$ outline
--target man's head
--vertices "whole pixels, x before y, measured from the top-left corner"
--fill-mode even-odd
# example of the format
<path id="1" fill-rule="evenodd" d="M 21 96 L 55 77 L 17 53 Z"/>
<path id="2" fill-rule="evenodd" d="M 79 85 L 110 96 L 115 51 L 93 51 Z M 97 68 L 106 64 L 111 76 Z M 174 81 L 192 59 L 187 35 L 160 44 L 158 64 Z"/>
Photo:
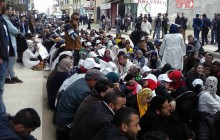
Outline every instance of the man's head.
<path id="1" fill-rule="evenodd" d="M 20 17 L 21 21 L 21 22 L 25 22 L 26 18 L 24 15 Z"/>
<path id="2" fill-rule="evenodd" d="M 214 61 L 212 64 L 212 69 L 214 73 L 216 73 L 220 72 L 220 62 L 218 61 Z M 219 80 L 219 82 L 220 82 L 220 81 Z"/>
<path id="3" fill-rule="evenodd" d="M 124 107 L 120 109 L 116 112 L 116 113 L 112 121 L 113 124 L 125 135 L 131 140 L 136 140 L 136 137 L 138 133 L 141 129 L 139 123 L 139 116 L 136 111 L 137 110 L 135 110 L 131 108 Z"/>
<path id="4" fill-rule="evenodd" d="M 108 91 L 104 97 L 103 100 L 113 112 L 115 112 L 119 109 L 125 106 L 126 102 L 126 98 L 124 93 L 119 90 L 110 90 L 112 91 Z"/>
<path id="5" fill-rule="evenodd" d="M 214 56 L 212 54 L 208 53 L 205 55 L 205 61 L 211 62 L 212 63 L 214 59 Z"/>
<path id="6" fill-rule="evenodd" d="M 196 14 L 196 17 L 199 18 L 200 14 Z"/>
<path id="7" fill-rule="evenodd" d="M 203 13 L 202 18 L 207 18 L 207 16 L 208 15 L 204 14 Z"/>
<path id="8" fill-rule="evenodd" d="M 119 54 L 118 57 L 119 64 L 123 66 L 126 66 L 127 61 L 128 57 L 125 53 L 121 53 L 123 54 Z"/>
<path id="9" fill-rule="evenodd" d="M 27 108 L 23 109 L 16 113 L 16 114 L 12 120 L 12 122 L 14 129 L 19 136 L 24 137 L 28 135 L 37 128 L 40 127 L 41 123 L 41 122 L 40 118 L 38 114 L 34 109 L 30 108 Z"/>
<path id="10" fill-rule="evenodd" d="M 5 0 L 0 0 L 0 15 L 2 13 L 5 7 Z"/>
<path id="11" fill-rule="evenodd" d="M 135 74 L 131 73 L 129 73 L 125 76 L 124 81 L 126 81 L 129 86 L 134 86 L 135 84 Z"/>
<path id="12" fill-rule="evenodd" d="M 6 6 L 3 10 L 2 12 L 4 15 L 11 16 L 12 12 L 12 7 L 10 5 L 6 5 Z"/>
<path id="13" fill-rule="evenodd" d="M 186 14 L 182 13 L 182 17 L 186 16 L 184 15 Z"/>
<path id="14" fill-rule="evenodd" d="M 73 13 L 71 16 L 71 21 L 70 19 L 71 25 L 72 23 L 75 28 L 79 26 L 79 20 L 80 18 L 78 13 Z"/>
<path id="15" fill-rule="evenodd" d="M 147 17 L 145 15 L 144 20 L 144 22 L 147 22 Z"/>
<path id="16" fill-rule="evenodd" d="M 208 77 L 210 74 L 212 67 L 212 62 L 207 61 L 203 63 L 204 74 Z"/>
<path id="17" fill-rule="evenodd" d="M 154 112 L 158 115 L 163 116 L 170 116 L 171 112 L 171 109 L 167 99 L 163 96 L 156 96 L 152 98 L 150 104 L 150 111 Z"/>
<path id="18" fill-rule="evenodd" d="M 189 35 L 188 38 L 188 43 L 193 43 L 194 39 L 193 35 Z"/>
<path id="19" fill-rule="evenodd" d="M 95 85 L 94 90 L 98 93 L 100 98 L 103 98 L 106 94 L 107 92 L 112 90 L 111 85 L 112 87 L 112 83 L 108 80 L 106 79 L 102 79 L 98 81 L 97 81 Z"/>
<path id="20" fill-rule="evenodd" d="M 85 76 L 85 80 L 87 81 L 89 87 L 92 89 L 95 87 L 97 81 L 101 80 L 102 79 L 106 79 L 106 78 L 99 70 L 95 69 L 91 69 L 89 70 L 88 70 Z"/>

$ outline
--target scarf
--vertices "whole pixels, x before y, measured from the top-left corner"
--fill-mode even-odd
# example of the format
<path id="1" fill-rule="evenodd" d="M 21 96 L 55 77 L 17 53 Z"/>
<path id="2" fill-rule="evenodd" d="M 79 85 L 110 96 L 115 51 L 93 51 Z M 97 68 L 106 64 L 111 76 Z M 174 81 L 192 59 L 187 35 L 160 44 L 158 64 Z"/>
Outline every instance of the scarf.
<path id="1" fill-rule="evenodd" d="M 136 81 L 133 86 L 127 85 L 127 88 L 132 91 L 133 96 L 134 95 L 137 94 L 137 89 L 138 83 Z"/>
<path id="2" fill-rule="evenodd" d="M 216 98 L 217 86 L 218 82 L 217 78 L 213 76 L 209 76 L 206 80 L 204 87 L 204 90 L 210 92 L 211 95 L 215 98 Z"/>
<path id="3" fill-rule="evenodd" d="M 139 111 L 140 118 L 144 115 L 148 108 L 148 103 L 143 104 L 143 101 L 141 101 L 145 98 L 148 99 L 152 98 L 153 95 L 151 90 L 149 88 L 145 88 L 141 90 L 137 95 L 137 100 Z"/>
<path id="4" fill-rule="evenodd" d="M 105 50 L 104 57 L 103 56 L 103 61 L 108 62 L 110 62 L 111 61 L 110 52 L 109 50 Z M 106 56 L 106 53 L 109 53 L 109 56 Z"/>
<path id="5" fill-rule="evenodd" d="M 72 65 L 72 61 L 70 59 L 66 58 L 62 59 L 57 67 L 57 71 L 60 72 L 69 72 L 71 70 L 70 66 Z"/>
<path id="6" fill-rule="evenodd" d="M 140 66 L 141 68 L 145 66 L 145 56 L 144 58 L 143 54 L 141 50 L 137 50 L 136 53 L 141 55 L 140 59 L 138 56 L 135 56 L 134 60 L 135 58 L 138 62 L 139 64 L 140 62 Z"/>

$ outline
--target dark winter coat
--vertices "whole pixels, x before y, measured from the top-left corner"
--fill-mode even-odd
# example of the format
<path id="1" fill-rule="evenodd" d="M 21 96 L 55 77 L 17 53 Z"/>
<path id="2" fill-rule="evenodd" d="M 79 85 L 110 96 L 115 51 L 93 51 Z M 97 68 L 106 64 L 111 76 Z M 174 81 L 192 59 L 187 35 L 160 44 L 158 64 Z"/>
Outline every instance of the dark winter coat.
<path id="1" fill-rule="evenodd" d="M 187 126 L 183 123 L 177 119 L 173 116 L 171 115 L 166 117 L 164 116 L 159 115 L 152 111 L 148 111 L 140 120 L 140 124 L 141 130 L 138 136 L 140 139 L 146 132 L 153 131 L 160 131 L 164 132 L 169 136 L 171 140 L 186 140 L 186 139 L 191 137 L 191 134 Z"/>
<path id="2" fill-rule="evenodd" d="M 106 122 L 110 122 L 113 118 L 114 114 L 113 113 L 107 106 L 104 102 L 99 102 L 89 111 L 81 122 L 76 131 L 77 131 L 77 136 L 74 137 L 74 140 L 87 140 L 92 138 L 96 133 L 97 132 L 103 127 Z"/>
<path id="3" fill-rule="evenodd" d="M 116 126 L 111 123 L 106 123 L 104 127 L 92 138 L 89 140 L 129 140 Z"/>

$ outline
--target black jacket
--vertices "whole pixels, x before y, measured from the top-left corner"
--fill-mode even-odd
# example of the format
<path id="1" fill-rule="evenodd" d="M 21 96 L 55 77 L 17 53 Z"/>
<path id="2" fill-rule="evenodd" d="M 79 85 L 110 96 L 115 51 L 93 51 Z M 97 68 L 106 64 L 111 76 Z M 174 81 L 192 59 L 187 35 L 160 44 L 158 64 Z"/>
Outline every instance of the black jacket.
<path id="1" fill-rule="evenodd" d="M 89 140 L 129 140 L 116 126 L 111 123 L 106 123 L 104 127 L 92 138 Z"/>
<path id="2" fill-rule="evenodd" d="M 97 132 L 103 127 L 106 122 L 110 122 L 113 118 L 114 115 L 104 102 L 99 102 L 88 112 L 79 125 L 77 130 L 77 136 L 74 137 L 74 140 L 87 140 L 92 138 L 96 133 Z"/>
<path id="3" fill-rule="evenodd" d="M 217 37 L 219 43 L 220 41 L 220 20 L 218 20 L 217 23 Z"/>
<path id="4" fill-rule="evenodd" d="M 8 49 L 9 43 L 9 39 L 8 42 L 6 38 L 7 38 L 6 34 L 5 27 L 7 28 L 7 24 L 5 20 L 3 18 L 1 14 L 0 16 L 0 37 L 1 35 L 0 40 L 0 58 L 7 61 L 9 56 Z M 10 38 L 9 35 L 9 31 L 8 34 L 8 38 Z"/>
<path id="5" fill-rule="evenodd" d="M 186 139 L 191 137 L 191 134 L 187 126 L 183 123 L 171 115 L 166 117 L 164 116 L 159 115 L 154 112 L 150 111 L 148 111 L 140 120 L 141 131 L 140 132 L 138 136 L 138 138 L 141 138 L 146 132 L 153 131 L 161 131 L 165 133 L 169 136 L 171 140 L 186 140 Z"/>
<path id="6" fill-rule="evenodd" d="M 220 113 L 218 113 L 211 115 L 206 117 L 206 118 L 199 129 L 198 140 L 219 140 L 220 138 Z"/>
<path id="7" fill-rule="evenodd" d="M 92 95 L 87 96 L 80 105 L 77 110 L 73 121 L 70 133 L 70 140 L 74 140 L 75 139 L 75 135 L 78 135 L 74 132 L 78 132 L 75 130 L 77 130 L 79 125 L 84 118 L 93 106 L 97 104 L 101 100 L 99 95 L 98 94 L 94 89 L 91 94 Z"/>

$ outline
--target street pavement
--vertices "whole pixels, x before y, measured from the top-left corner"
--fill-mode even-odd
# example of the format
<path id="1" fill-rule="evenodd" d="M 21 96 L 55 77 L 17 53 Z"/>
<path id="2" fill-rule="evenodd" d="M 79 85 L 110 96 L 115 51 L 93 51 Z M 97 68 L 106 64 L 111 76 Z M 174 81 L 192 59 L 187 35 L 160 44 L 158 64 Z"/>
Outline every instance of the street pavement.
<path id="1" fill-rule="evenodd" d="M 35 71 L 28 69 L 24 68 L 21 64 L 16 64 L 15 69 L 16 75 L 25 82 L 21 84 L 10 84 L 12 85 L 7 84 L 5 85 L 4 100 L 7 110 L 7 112 L 12 114 L 13 115 L 19 110 L 27 107 L 36 109 L 39 114 L 41 118 L 41 127 L 35 130 L 32 134 L 39 140 L 55 140 L 55 127 L 52 123 L 53 113 L 49 108 L 47 104 L 46 82 L 46 79 L 43 77 L 48 75 L 50 73 L 43 71 Z M 213 53 L 215 53 L 213 51 L 217 49 L 216 47 L 211 45 L 208 45 L 204 47 L 204 48 L 209 51 Z M 110 34 L 115 36 L 115 29 L 110 30 Z M 129 33 L 123 33 L 123 36 L 128 39 L 129 37 Z M 98 29 L 99 25 L 94 24 L 93 23 L 92 28 Z M 79 28 L 86 28 L 86 26 L 82 26 Z M 187 31 L 187 34 L 190 34 L 191 31 Z M 219 57 L 215 59 L 219 61 Z M 217 56 L 219 56 L 218 53 Z"/>

